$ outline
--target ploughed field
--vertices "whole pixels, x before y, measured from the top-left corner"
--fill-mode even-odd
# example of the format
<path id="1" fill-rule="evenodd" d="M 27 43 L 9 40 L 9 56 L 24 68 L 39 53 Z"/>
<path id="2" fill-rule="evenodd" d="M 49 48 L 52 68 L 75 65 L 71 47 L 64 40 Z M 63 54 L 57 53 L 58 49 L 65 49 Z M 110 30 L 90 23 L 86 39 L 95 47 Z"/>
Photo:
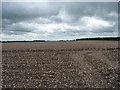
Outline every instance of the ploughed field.
<path id="1" fill-rule="evenodd" d="M 70 42 L 35 42 L 7 43 L 3 43 L 2 46 L 3 47 L 2 52 L 2 87 L 5 88 L 87 88 L 85 87 L 92 88 L 119 88 L 120 83 L 120 79 L 119 74 L 120 76 L 118 50 L 120 50 L 120 48 L 118 48 L 118 42 L 116 41 L 72 41 Z"/>

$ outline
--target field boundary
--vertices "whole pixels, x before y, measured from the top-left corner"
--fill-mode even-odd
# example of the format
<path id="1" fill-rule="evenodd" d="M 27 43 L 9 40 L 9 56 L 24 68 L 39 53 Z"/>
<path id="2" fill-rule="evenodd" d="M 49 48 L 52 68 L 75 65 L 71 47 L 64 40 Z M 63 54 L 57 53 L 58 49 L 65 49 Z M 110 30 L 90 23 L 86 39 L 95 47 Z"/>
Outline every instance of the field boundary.
<path id="1" fill-rule="evenodd" d="M 17 49 L 19 50 L 2 50 L 2 52 L 44 52 L 42 51 L 46 52 L 57 51 L 79 51 L 92 50 L 98 51 L 99 50 L 113 50 L 118 49 L 119 51 L 120 48 L 119 47 L 117 48 L 90 48 L 76 49 L 59 49 L 61 50 L 57 49 L 59 50 L 53 49 L 34 49 L 30 50 L 32 49 L 21 50 Z"/>

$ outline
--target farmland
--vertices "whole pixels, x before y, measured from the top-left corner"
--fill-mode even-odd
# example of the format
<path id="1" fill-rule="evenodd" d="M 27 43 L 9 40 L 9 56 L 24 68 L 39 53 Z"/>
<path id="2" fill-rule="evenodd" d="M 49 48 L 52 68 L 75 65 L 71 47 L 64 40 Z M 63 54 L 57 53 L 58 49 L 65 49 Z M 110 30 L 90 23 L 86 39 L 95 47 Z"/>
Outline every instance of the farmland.
<path id="1" fill-rule="evenodd" d="M 119 78 L 120 73 L 119 66 L 118 55 L 120 48 L 118 48 L 118 41 L 92 41 L 82 40 L 84 41 L 52 42 L 31 42 L 3 43 L 2 46 L 2 87 L 5 88 L 119 88 L 120 82 L 120 76 Z"/>

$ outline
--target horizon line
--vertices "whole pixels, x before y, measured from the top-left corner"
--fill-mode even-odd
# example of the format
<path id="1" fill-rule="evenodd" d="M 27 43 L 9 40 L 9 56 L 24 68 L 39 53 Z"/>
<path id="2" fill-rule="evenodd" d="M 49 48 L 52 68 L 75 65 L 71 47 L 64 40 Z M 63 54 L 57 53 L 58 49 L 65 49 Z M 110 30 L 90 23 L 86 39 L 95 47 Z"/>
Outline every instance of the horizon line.
<path id="1" fill-rule="evenodd" d="M 120 39 L 120 36 L 116 36 L 118 37 L 99 37 L 87 38 L 83 38 L 69 39 L 65 39 L 53 40 L 49 40 L 41 39 L 27 40 L 1 40 L 1 42 L 44 42 L 57 41 L 71 41 L 84 40 L 100 40 L 109 39 L 107 40 L 114 39 Z"/>

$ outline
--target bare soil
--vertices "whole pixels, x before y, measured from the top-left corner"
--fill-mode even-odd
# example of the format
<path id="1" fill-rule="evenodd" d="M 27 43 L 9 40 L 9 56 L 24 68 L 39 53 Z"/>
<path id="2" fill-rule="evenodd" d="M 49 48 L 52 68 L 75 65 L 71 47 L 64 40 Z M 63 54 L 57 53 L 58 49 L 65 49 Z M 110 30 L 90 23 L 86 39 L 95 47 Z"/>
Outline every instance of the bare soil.
<path id="1" fill-rule="evenodd" d="M 69 42 L 40 42 L 14 43 L 3 43 L 2 46 L 3 47 L 2 52 L 2 87 L 5 88 L 119 88 L 120 86 L 120 79 L 119 58 L 119 53 L 120 49 L 118 46 L 118 42 L 116 41 L 73 41 Z"/>

